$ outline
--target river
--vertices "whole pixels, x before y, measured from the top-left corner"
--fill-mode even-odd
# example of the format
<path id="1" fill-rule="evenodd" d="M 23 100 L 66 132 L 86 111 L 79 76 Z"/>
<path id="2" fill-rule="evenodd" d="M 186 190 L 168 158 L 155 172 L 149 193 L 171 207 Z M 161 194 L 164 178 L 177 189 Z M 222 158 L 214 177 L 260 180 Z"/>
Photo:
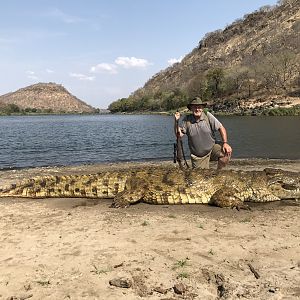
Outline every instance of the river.
<path id="1" fill-rule="evenodd" d="M 173 117 L 157 115 L 49 115 L 45 116 L 0 116 L 0 169 L 22 168 L 46 166 L 65 166 L 113 162 L 163 160 L 173 160 L 173 144 L 175 140 L 173 129 Z M 227 130 L 230 143 L 233 149 L 233 158 L 267 158 L 290 159 L 300 159 L 300 117 L 253 117 L 225 116 L 219 118 Z"/>

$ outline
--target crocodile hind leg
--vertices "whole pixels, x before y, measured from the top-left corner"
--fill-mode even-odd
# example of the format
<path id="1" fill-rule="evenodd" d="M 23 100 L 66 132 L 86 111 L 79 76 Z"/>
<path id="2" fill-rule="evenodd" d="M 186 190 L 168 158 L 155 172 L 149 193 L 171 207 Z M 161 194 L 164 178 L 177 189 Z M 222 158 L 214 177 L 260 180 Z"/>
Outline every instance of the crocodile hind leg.
<path id="1" fill-rule="evenodd" d="M 223 208 L 224 207 L 236 208 L 237 210 L 244 209 L 250 210 L 250 207 L 244 203 L 242 199 L 237 196 L 238 192 L 238 190 L 232 187 L 223 187 L 215 192 L 212 196 L 209 202 L 209 204 Z"/>

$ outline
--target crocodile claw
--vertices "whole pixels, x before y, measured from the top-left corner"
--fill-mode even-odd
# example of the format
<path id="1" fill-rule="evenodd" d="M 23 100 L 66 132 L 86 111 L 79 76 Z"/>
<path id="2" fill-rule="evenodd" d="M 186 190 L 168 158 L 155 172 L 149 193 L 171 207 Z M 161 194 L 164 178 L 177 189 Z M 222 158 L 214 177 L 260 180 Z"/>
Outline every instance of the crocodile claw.
<path id="1" fill-rule="evenodd" d="M 110 207 L 115 208 L 125 208 L 129 207 L 130 203 L 129 202 L 126 198 L 127 191 L 123 191 L 119 193 L 118 193 L 114 198 L 112 203 Z"/>
<path id="2" fill-rule="evenodd" d="M 128 203 L 122 202 L 124 203 L 117 201 L 114 200 L 110 206 L 110 208 L 125 208 L 129 207 L 129 203 L 127 202 Z"/>

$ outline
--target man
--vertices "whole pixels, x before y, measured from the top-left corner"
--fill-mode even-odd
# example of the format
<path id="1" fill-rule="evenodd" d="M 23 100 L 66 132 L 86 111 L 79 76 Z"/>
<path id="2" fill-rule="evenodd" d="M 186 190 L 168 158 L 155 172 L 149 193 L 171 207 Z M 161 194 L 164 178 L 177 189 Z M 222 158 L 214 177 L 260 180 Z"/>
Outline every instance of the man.
<path id="1" fill-rule="evenodd" d="M 192 111 L 192 115 L 185 116 L 183 120 L 182 127 L 178 127 L 178 121 L 180 118 L 180 112 L 175 112 L 175 132 L 181 136 L 186 134 L 188 138 L 188 143 L 191 155 L 192 167 L 195 168 L 209 169 L 209 160 L 218 161 L 218 169 L 224 168 L 229 162 L 232 152 L 232 147 L 228 144 L 226 128 L 209 112 L 205 113 L 204 109 L 207 105 L 199 97 L 195 97 L 187 106 L 188 109 Z M 223 142 L 216 143 L 214 133 L 215 131 L 219 131 Z"/>

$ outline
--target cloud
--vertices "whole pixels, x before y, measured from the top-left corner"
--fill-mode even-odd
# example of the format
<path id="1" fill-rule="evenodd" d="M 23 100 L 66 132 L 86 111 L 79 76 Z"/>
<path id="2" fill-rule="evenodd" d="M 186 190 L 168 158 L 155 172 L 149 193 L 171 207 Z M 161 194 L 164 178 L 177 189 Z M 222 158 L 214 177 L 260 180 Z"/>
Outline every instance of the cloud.
<path id="1" fill-rule="evenodd" d="M 36 76 L 34 71 L 28 70 L 26 72 L 28 80 L 29 79 L 34 80 L 38 80 L 38 77 Z"/>
<path id="2" fill-rule="evenodd" d="M 121 66 L 125 68 L 144 68 L 152 64 L 145 59 L 132 57 L 118 57 L 115 61 L 116 64 Z"/>
<path id="3" fill-rule="evenodd" d="M 50 74 L 50 73 L 54 73 L 54 71 L 50 69 L 46 69 L 46 72 Z"/>
<path id="4" fill-rule="evenodd" d="M 63 22 L 69 24 L 71 24 L 83 22 L 85 21 L 84 19 L 76 16 L 69 15 L 58 9 L 54 9 L 45 14 L 48 16 L 57 18 Z"/>
<path id="5" fill-rule="evenodd" d="M 77 73 L 70 73 L 69 75 L 72 77 L 76 78 L 80 80 L 85 80 L 92 81 L 96 78 L 93 76 L 88 76 L 83 74 Z"/>
<path id="6" fill-rule="evenodd" d="M 118 67 L 122 67 L 127 69 L 132 68 L 144 68 L 152 64 L 145 59 L 138 58 L 132 57 L 117 57 L 115 60 L 115 64 L 109 63 L 100 63 L 96 65 L 91 67 L 90 70 L 91 73 L 102 73 L 117 74 L 118 72 Z"/>
<path id="7" fill-rule="evenodd" d="M 169 65 L 173 65 L 174 63 L 178 63 L 182 61 L 183 57 L 184 56 L 180 56 L 180 58 L 176 59 L 177 58 L 172 58 L 167 61 Z"/>
<path id="8" fill-rule="evenodd" d="M 95 73 L 104 73 L 117 74 L 117 66 L 113 64 L 105 63 L 101 63 L 91 67 L 90 72 Z"/>

